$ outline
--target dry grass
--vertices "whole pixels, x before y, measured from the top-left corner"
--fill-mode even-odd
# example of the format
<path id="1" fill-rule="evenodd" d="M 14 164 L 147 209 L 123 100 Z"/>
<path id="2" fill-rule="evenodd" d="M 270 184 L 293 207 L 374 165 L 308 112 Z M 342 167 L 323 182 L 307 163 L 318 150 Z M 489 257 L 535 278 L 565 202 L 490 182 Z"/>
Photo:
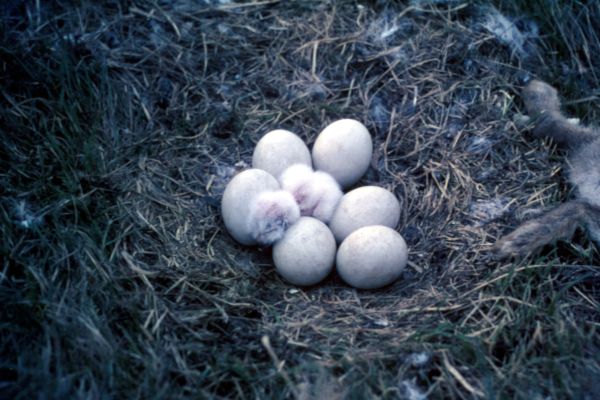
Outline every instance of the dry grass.
<path id="1" fill-rule="evenodd" d="M 493 10 L 488 4 L 412 1 L 410 5 L 381 6 L 376 2 L 260 2 L 216 4 L 181 0 L 69 4 L 62 1 L 51 7 L 35 1 L 3 4 L 0 52 L 0 161 L 2 237 L 0 395 L 16 398 L 377 398 L 596 398 L 599 394 L 599 346 L 600 258 L 598 250 L 580 231 L 571 243 L 559 243 L 534 258 L 504 263 L 491 258 L 490 245 L 522 220 L 569 197 L 560 150 L 530 139 L 517 114 L 522 111 L 518 92 L 524 78 L 535 75 L 558 86 L 569 102 L 566 110 L 587 122 L 600 121 L 598 102 L 599 4 L 584 6 L 572 1 L 533 6 L 524 1 L 495 4 L 506 16 L 516 16 L 523 38 L 516 47 L 486 28 Z M 355 291 L 333 274 L 322 285 L 295 289 L 280 279 L 272 267 L 269 249 L 241 248 L 225 232 L 219 213 L 219 199 L 230 176 L 250 163 L 253 146 L 264 133 L 277 127 L 295 131 L 311 145 L 321 128 L 343 116 L 362 120 L 372 132 L 375 151 L 372 166 L 360 184 L 377 184 L 393 191 L 403 202 L 400 230 L 409 245 L 411 264 L 400 281 L 379 291 Z"/>

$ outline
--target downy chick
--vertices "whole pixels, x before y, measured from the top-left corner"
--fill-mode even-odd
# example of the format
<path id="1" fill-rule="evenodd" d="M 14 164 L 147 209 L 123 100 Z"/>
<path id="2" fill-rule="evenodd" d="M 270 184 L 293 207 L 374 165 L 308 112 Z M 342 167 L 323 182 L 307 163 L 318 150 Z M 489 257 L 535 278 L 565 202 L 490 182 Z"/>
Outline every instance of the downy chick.
<path id="1" fill-rule="evenodd" d="M 329 222 L 343 194 L 339 184 L 335 180 L 332 176 L 322 171 L 314 171 L 308 166 L 301 164 L 296 164 L 291 166 L 282 173 L 279 179 L 282 189 L 291 193 L 298 204 L 302 216 L 311 216 L 320 220 L 325 223 Z"/>

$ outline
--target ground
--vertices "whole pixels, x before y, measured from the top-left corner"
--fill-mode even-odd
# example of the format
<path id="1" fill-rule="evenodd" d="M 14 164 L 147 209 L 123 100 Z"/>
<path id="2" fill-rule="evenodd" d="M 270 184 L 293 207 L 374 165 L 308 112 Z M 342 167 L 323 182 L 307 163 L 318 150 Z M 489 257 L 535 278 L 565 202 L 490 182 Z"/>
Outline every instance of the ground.
<path id="1" fill-rule="evenodd" d="M 600 120 L 598 105 L 600 33 L 595 23 L 600 17 L 600 4 L 570 1 L 522 2 L 409 1 L 392 5 L 378 1 L 157 1 L 66 2 L 9 1 L 0 6 L 0 134 L 0 216 L 2 222 L 0 395 L 9 398 L 292 398 L 296 399 L 555 398 L 598 398 L 600 394 L 600 252 L 583 232 L 521 260 L 497 260 L 490 251 L 495 241 L 522 222 L 574 195 L 566 180 L 564 153 L 552 143 L 531 138 L 519 94 L 523 82 L 535 76 L 557 86 L 565 101 L 565 112 L 589 124 Z M 281 128 L 297 132 L 310 146 L 325 125 L 339 118 L 354 118 L 365 123 L 374 138 L 374 159 L 360 185 L 373 184 L 392 190 L 403 204 L 399 228 L 409 247 L 409 266 L 399 281 L 381 290 L 359 291 L 345 285 L 335 273 L 315 287 L 299 288 L 286 283 L 274 272 L 269 249 L 239 246 L 225 231 L 218 206 L 227 180 L 250 164 L 254 144 L 269 130 Z"/>

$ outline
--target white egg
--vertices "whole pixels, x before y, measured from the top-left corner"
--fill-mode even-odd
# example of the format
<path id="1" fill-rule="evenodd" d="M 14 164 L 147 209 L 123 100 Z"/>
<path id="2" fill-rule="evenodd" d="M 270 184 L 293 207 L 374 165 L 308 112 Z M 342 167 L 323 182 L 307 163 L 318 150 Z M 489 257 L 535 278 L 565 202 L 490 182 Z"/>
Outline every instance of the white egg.
<path id="1" fill-rule="evenodd" d="M 292 194 L 299 206 L 300 210 L 302 216 L 312 216 L 326 223 L 330 220 L 336 207 L 343 195 L 340 187 L 333 177 L 326 173 L 321 171 L 313 171 L 312 168 L 302 164 L 295 164 L 284 171 L 278 179 L 283 190 L 287 190 Z"/>
<path id="2" fill-rule="evenodd" d="M 221 203 L 221 211 L 226 228 L 236 241 L 245 245 L 270 244 L 283 236 L 284 231 L 299 218 L 299 208 L 290 193 L 281 190 L 276 179 L 265 171 L 258 169 L 249 169 L 238 174 L 228 184 L 223 195 Z"/>
<path id="3" fill-rule="evenodd" d="M 358 182 L 367 170 L 372 157 L 373 147 L 371 136 L 366 127 L 358 121 L 351 119 L 341 119 L 330 124 L 319 134 L 313 146 L 312 157 L 315 169 L 323 171 L 333 176 L 342 187 L 347 188 Z"/>
<path id="4" fill-rule="evenodd" d="M 312 167 L 312 161 L 309 149 L 300 137 L 286 130 L 278 129 L 269 132 L 262 137 L 257 144 L 253 153 L 252 164 L 253 168 L 265 170 L 275 177 L 278 178 L 283 171 L 292 165 L 297 164 L 303 164 Z"/>
<path id="5" fill-rule="evenodd" d="M 313 285 L 324 279 L 331 271 L 335 262 L 336 250 L 336 242 L 328 227 L 320 221 L 311 217 L 301 217 L 294 225 L 289 228 L 281 240 L 276 243 L 273 248 L 273 259 L 277 271 L 284 279 L 293 284 L 302 286 Z"/>
<path id="6" fill-rule="evenodd" d="M 376 225 L 361 228 L 355 231 L 346 238 L 339 247 L 336 258 L 336 269 L 341 278 L 351 286 L 361 289 L 376 289 L 387 285 L 399 278 L 407 263 L 408 257 L 407 245 L 401 235 L 393 229 L 385 226 Z"/>
<path id="7" fill-rule="evenodd" d="M 342 242 L 348 235 L 360 228 L 372 225 L 383 225 L 392 228 L 396 228 L 398 224 L 400 216 L 400 203 L 393 193 L 383 188 L 375 186 L 364 186 L 353 190 L 345 194 L 340 201 L 331 218 L 329 225 L 338 243 Z"/>

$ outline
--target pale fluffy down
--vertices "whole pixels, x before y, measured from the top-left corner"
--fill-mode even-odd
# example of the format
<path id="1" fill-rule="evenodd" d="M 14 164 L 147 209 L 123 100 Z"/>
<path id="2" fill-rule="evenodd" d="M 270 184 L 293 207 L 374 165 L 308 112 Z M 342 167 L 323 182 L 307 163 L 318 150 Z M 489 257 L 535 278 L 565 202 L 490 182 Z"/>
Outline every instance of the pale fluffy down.
<path id="1" fill-rule="evenodd" d="M 302 216 L 311 216 L 320 220 L 328 224 L 343 194 L 338 183 L 331 175 L 321 171 L 314 171 L 306 165 L 296 164 L 285 170 L 280 177 L 279 181 L 282 189 L 291 193 L 298 204 Z"/>
<path id="2" fill-rule="evenodd" d="M 319 200 L 313 211 L 313 217 L 314 217 L 324 222 L 329 222 L 343 194 L 338 184 L 332 176 L 322 171 L 316 171 L 314 174 L 313 183 L 313 187 L 321 193 Z"/>
<path id="3" fill-rule="evenodd" d="M 270 245 L 282 238 L 287 228 L 296 222 L 300 217 L 300 210 L 294 198 L 289 192 L 282 190 L 276 191 L 267 191 L 257 195 L 250 206 L 248 218 L 248 229 L 251 233 L 254 239 L 261 245 Z"/>
<path id="4" fill-rule="evenodd" d="M 297 191 L 303 187 L 308 185 L 311 179 L 314 172 L 311 167 L 303 164 L 295 164 L 284 170 L 284 171 L 278 178 L 281 188 L 293 194 L 293 193 Z"/>

